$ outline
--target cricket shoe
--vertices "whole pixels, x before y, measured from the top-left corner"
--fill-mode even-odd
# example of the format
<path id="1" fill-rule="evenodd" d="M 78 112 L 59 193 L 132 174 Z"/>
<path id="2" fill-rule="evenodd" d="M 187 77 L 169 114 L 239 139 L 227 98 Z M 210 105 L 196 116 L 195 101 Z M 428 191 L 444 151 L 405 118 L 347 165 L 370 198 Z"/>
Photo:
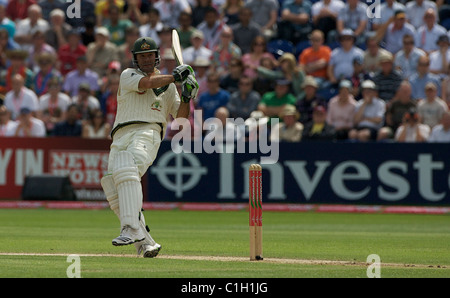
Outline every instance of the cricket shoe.
<path id="1" fill-rule="evenodd" d="M 112 240 L 112 244 L 115 246 L 122 246 L 132 244 L 141 241 L 145 239 L 145 235 L 141 229 L 134 229 L 128 225 L 125 225 L 122 229 L 120 234 L 121 235 Z"/>
<path id="2" fill-rule="evenodd" d="M 156 243 L 155 245 L 146 244 L 141 242 L 142 244 L 138 243 L 140 244 L 139 248 L 137 248 L 138 252 L 137 251 L 138 255 L 141 255 L 142 254 L 144 258 L 152 258 L 156 257 L 161 249 L 161 245 Z"/>

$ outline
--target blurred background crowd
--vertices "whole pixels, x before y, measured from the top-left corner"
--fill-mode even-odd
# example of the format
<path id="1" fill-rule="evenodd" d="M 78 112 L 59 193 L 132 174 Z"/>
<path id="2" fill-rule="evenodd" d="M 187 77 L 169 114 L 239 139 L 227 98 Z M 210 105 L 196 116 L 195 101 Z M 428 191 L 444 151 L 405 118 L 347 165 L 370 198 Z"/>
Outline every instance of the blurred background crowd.
<path id="1" fill-rule="evenodd" d="M 150 36 L 160 47 L 160 72 L 169 75 L 176 64 L 171 51 L 171 30 L 176 29 L 179 33 L 185 63 L 193 66 L 200 86 L 199 96 L 191 105 L 191 110 L 202 110 L 202 122 L 212 117 L 220 120 L 223 139 L 243 134 L 248 140 L 253 135 L 247 130 L 269 123 L 274 118 L 281 120 L 267 132 L 270 138 L 290 142 L 322 140 L 356 142 L 450 142 L 450 0 L 419 0 L 403 1 L 385 0 L 380 2 L 353 0 L 82 0 L 75 1 L 54 0 L 0 0 L 0 136 L 31 136 L 35 137 L 72 136 L 88 138 L 108 138 L 115 118 L 117 91 L 122 70 L 133 66 L 131 48 L 137 37 Z M 249 124 L 246 131 L 235 130 L 232 123 L 226 121 L 240 117 Z M 169 129 L 166 138 L 170 138 L 177 132 Z M 192 112 L 191 123 L 196 121 Z"/>

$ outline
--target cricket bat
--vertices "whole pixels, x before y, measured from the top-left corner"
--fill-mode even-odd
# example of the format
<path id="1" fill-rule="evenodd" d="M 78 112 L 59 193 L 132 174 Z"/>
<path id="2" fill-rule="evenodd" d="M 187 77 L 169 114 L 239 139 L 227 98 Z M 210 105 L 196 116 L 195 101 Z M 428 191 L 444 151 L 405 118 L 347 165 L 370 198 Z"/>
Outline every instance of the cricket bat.
<path id="1" fill-rule="evenodd" d="M 179 65 L 184 64 L 180 45 L 179 36 L 176 30 L 174 28 L 172 31 L 172 52 L 178 66 Z"/>

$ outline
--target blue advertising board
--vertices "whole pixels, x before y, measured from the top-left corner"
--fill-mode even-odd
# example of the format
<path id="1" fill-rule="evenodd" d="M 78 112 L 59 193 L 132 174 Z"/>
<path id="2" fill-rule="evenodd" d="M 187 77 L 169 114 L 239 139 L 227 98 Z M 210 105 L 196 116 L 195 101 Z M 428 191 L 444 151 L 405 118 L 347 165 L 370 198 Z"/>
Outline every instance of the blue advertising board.
<path id="1" fill-rule="evenodd" d="M 398 205 L 450 205 L 450 144 L 386 143 L 280 143 L 277 161 L 271 164 L 262 164 L 263 172 L 263 201 L 277 203 L 310 203 Z M 182 202 L 226 202 L 241 203 L 248 202 L 248 166 L 253 163 L 260 163 L 261 155 L 254 153 L 209 153 L 176 153 L 172 150 L 170 142 L 163 142 L 157 158 L 147 173 L 147 201 Z"/>

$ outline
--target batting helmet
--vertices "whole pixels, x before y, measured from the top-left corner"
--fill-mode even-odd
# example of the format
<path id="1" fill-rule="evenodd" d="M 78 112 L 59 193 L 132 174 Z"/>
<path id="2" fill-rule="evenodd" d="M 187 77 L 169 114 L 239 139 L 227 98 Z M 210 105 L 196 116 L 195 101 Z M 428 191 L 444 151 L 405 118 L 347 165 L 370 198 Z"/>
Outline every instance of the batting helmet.
<path id="1" fill-rule="evenodd" d="M 159 48 L 156 43 L 152 38 L 148 37 L 139 37 L 135 42 L 131 51 L 133 55 L 133 62 L 138 69 L 139 67 L 137 60 L 136 55 L 142 53 L 155 52 L 155 67 L 158 67 L 160 62 L 160 53 Z"/>

